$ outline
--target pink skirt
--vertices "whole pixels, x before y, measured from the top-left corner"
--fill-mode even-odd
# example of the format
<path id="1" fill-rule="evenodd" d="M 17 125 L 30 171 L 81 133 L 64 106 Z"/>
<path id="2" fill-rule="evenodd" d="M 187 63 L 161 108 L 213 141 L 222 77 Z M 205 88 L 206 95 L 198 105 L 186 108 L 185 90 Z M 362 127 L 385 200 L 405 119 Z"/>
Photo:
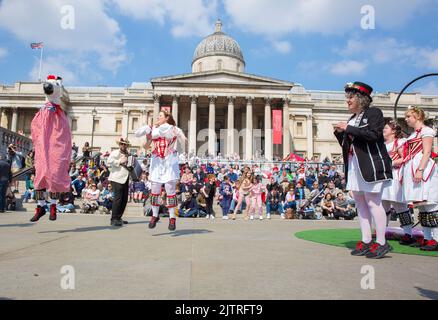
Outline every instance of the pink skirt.
<path id="1" fill-rule="evenodd" d="M 72 137 L 69 122 L 65 114 L 61 109 L 55 112 L 43 107 L 35 116 L 31 124 L 31 133 L 35 154 L 35 175 L 34 184 L 36 190 L 46 189 L 50 192 L 67 192 L 70 190 L 71 180 L 69 174 L 69 168 L 71 159 L 72 145 Z"/>

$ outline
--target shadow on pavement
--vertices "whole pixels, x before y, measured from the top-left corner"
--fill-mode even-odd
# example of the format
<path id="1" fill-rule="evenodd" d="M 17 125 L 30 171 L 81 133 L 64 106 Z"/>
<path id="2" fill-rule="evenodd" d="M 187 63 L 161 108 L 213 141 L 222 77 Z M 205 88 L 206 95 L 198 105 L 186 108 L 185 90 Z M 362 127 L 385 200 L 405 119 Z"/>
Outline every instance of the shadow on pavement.
<path id="1" fill-rule="evenodd" d="M 203 229 L 184 229 L 182 230 L 177 230 L 173 232 L 164 233 L 158 234 L 154 234 L 151 236 L 157 236 L 170 235 L 173 237 L 183 236 L 187 235 L 200 234 L 205 234 L 213 232 L 214 231 Z"/>
<path id="2" fill-rule="evenodd" d="M 33 223 L 24 223 L 20 224 L 10 224 L 0 225 L 0 229 L 2 227 L 30 227 L 34 225 Z"/>
<path id="3" fill-rule="evenodd" d="M 100 226 L 86 227 L 72 229 L 66 230 L 62 230 L 44 231 L 38 232 L 43 234 L 46 233 L 67 233 L 84 232 L 88 232 L 106 230 L 116 230 L 129 227 L 129 225 L 140 224 L 145 224 L 145 221 L 138 221 L 136 222 L 129 222 L 129 224 L 122 227 L 116 227 L 108 225 L 104 226 Z"/>
<path id="4" fill-rule="evenodd" d="M 417 287 L 415 287 L 419 292 L 420 295 L 427 298 L 434 300 L 438 300 L 438 292 L 430 290 Z"/>

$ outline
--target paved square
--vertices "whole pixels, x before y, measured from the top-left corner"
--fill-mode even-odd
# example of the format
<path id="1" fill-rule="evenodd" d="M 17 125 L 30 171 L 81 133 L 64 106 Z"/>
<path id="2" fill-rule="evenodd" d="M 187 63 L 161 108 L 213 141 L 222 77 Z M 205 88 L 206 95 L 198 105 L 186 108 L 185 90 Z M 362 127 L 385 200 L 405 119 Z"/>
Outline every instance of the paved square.
<path id="1" fill-rule="evenodd" d="M 412 256 L 391 253 L 386 259 L 370 260 L 363 257 L 351 257 L 348 249 L 318 244 L 297 239 L 294 235 L 296 231 L 325 228 L 358 228 L 358 221 L 321 221 L 281 220 L 245 221 L 241 219 L 234 221 L 195 219 L 178 219 L 176 232 L 167 231 L 167 218 L 162 219 L 154 230 L 147 229 L 148 218 L 128 216 L 129 225 L 117 230 L 109 226 L 109 216 L 72 214 L 60 215 L 56 222 L 49 221 L 47 215 L 34 225 L 28 221 L 32 214 L 28 212 L 0 213 L 0 298 L 9 299 L 249 299 L 438 299 L 437 258 Z M 375 274 L 375 289 L 361 289 L 361 281 L 365 274 L 361 274 L 361 268 L 365 265 L 373 266 Z M 74 290 L 65 290 L 60 287 L 65 274 L 61 274 L 61 268 L 66 265 L 74 267 Z"/>

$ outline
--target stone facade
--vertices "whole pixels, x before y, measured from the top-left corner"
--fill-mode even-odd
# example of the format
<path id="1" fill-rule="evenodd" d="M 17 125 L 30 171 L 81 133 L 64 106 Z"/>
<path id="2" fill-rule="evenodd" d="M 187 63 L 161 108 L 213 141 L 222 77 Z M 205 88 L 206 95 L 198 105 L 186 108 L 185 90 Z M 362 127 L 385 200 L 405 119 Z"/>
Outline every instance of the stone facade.
<path id="1" fill-rule="evenodd" d="M 333 125 L 340 121 L 346 121 L 349 117 L 343 92 L 305 90 L 300 84 L 244 73 L 245 63 L 240 48 L 233 46 L 219 46 L 218 53 L 196 50 L 192 67 L 192 73 L 154 78 L 148 83 L 133 83 L 129 88 L 111 87 L 68 87 L 64 88 L 63 107 L 70 120 L 74 142 L 81 147 L 87 140 L 97 150 L 104 152 L 116 148 L 116 139 L 121 136 L 126 137 L 132 142 L 132 151 L 140 151 L 144 141 L 134 137 L 134 130 L 145 124 L 152 124 L 161 108 L 168 108 L 189 139 L 188 146 L 181 146 L 180 151 L 195 151 L 202 156 L 206 153 L 226 155 L 239 154 L 242 159 L 250 159 L 264 154 L 267 159 L 287 156 L 291 151 L 308 158 L 316 157 L 321 160 L 326 157 L 332 159 L 340 154 L 341 150 L 333 134 Z M 13 85 L 0 85 L 0 126 L 16 132 L 22 131 L 29 137 L 31 120 L 38 109 L 44 102 L 42 84 L 33 82 L 18 82 Z M 438 118 L 438 96 L 426 96 L 415 92 L 402 95 L 397 116 L 401 120 L 408 105 L 418 105 L 428 111 L 430 118 Z M 391 92 L 374 94 L 374 105 L 382 109 L 385 117 L 392 118 L 394 104 L 398 94 Z M 282 145 L 273 145 L 272 135 L 272 110 L 282 110 Z M 214 35 L 220 32 L 219 42 L 223 35 L 219 21 Z M 207 42 L 210 47 L 216 45 L 209 37 Z M 202 70 L 197 69 L 198 62 L 202 62 Z M 222 60 L 222 64 L 218 66 L 218 60 Z"/>

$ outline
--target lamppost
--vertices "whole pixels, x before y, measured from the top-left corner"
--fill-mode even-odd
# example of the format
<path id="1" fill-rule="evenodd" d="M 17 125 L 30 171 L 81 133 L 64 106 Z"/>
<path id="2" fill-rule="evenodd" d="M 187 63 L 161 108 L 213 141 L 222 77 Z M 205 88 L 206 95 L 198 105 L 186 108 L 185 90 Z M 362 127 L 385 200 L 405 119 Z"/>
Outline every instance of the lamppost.
<path id="1" fill-rule="evenodd" d="M 97 114 L 97 112 L 95 108 L 93 108 L 92 113 L 92 133 L 91 142 L 91 146 L 90 157 L 93 151 L 94 143 L 94 138 L 95 122 L 95 118 Z"/>

